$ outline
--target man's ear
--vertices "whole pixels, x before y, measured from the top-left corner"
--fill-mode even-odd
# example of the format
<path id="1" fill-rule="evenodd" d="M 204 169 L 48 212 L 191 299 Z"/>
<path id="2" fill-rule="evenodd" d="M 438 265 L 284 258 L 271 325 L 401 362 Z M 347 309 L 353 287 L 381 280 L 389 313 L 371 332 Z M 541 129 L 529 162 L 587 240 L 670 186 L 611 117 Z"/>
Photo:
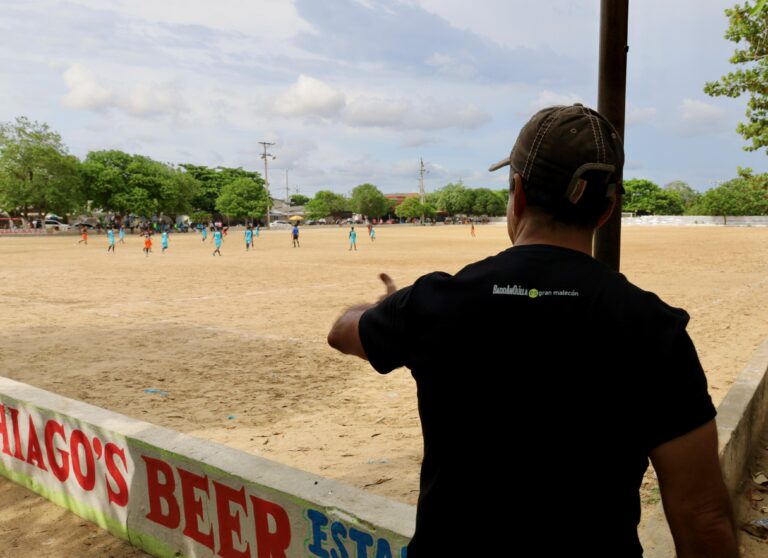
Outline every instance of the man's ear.
<path id="1" fill-rule="evenodd" d="M 607 194 L 609 201 L 607 208 L 601 216 L 598 222 L 597 228 L 602 227 L 608 220 L 612 214 L 616 206 L 617 200 L 616 191 L 614 186 L 612 191 Z"/>
<path id="2" fill-rule="evenodd" d="M 512 192 L 514 202 L 513 205 L 513 214 L 518 218 L 522 216 L 526 207 L 526 199 L 521 176 L 517 173 L 513 174 L 514 186 L 514 192 Z"/>

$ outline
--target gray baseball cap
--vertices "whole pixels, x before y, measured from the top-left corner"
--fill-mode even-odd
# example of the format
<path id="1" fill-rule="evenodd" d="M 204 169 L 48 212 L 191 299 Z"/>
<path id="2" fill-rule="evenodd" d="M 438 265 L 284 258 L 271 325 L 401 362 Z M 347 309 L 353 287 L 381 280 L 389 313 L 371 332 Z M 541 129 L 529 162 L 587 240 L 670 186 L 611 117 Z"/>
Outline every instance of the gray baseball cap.
<path id="1" fill-rule="evenodd" d="M 545 189 L 555 194 L 563 193 L 573 204 L 578 202 L 588 184 L 582 177 L 586 171 L 602 171 L 608 175 L 608 184 L 614 184 L 622 194 L 621 178 L 624 161 L 624 150 L 620 135 L 606 118 L 594 110 L 577 103 L 571 106 L 553 106 L 537 112 L 523 127 L 508 157 L 490 167 L 488 171 L 494 171 L 506 166 L 511 166 L 511 172 L 520 174 L 526 185 L 526 189 Z"/>

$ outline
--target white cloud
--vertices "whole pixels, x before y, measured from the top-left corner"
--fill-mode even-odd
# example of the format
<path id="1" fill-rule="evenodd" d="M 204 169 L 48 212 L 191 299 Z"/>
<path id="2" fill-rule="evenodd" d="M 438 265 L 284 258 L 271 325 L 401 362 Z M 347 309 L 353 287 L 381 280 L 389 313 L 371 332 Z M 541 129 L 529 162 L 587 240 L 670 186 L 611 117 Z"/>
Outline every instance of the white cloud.
<path id="1" fill-rule="evenodd" d="M 151 85 L 143 84 L 135 87 L 131 93 L 123 99 L 120 99 L 118 105 L 131 114 L 138 116 L 148 116 L 167 113 L 177 114 L 183 111 L 184 105 L 180 95 L 176 87 L 170 84 L 160 85 L 155 84 Z"/>
<path id="2" fill-rule="evenodd" d="M 76 4 L 99 10 L 108 10 L 129 18 L 150 22 L 207 27 L 227 31 L 232 31 L 279 40 L 286 39 L 301 31 L 309 31 L 313 28 L 297 14 L 294 3 L 283 0 L 226 0 L 218 9 L 214 9 L 211 3 L 186 0 L 112 0 L 108 3 L 101 0 L 71 0 Z"/>
<path id="3" fill-rule="evenodd" d="M 318 79 L 301 74 L 295 83 L 272 100 L 271 107 L 277 114 L 290 118 L 319 118 L 344 124 L 351 127 L 372 127 L 393 128 L 405 130 L 434 130 L 454 127 L 467 129 L 476 128 L 489 121 L 491 116 L 473 103 L 439 101 L 432 98 L 425 98 L 414 101 L 400 97 L 389 97 L 361 92 L 351 96 L 336 88 Z"/>
<path id="4" fill-rule="evenodd" d="M 435 67 L 439 74 L 460 79 L 471 79 L 477 75 L 477 68 L 472 64 L 466 61 L 458 59 L 457 57 L 441 53 L 434 53 L 425 61 L 427 65 Z"/>
<path id="5" fill-rule="evenodd" d="M 717 121 L 723 118 L 726 114 L 725 110 L 721 108 L 702 101 L 687 98 L 683 100 L 680 106 L 682 120 L 690 122 L 710 122 Z"/>
<path id="6" fill-rule="evenodd" d="M 474 104 L 448 103 L 441 103 L 433 99 L 425 99 L 418 109 L 414 110 L 410 120 L 405 127 L 414 129 L 431 130 L 453 127 L 468 129 L 476 128 L 490 121 L 492 117 Z"/>
<path id="7" fill-rule="evenodd" d="M 69 91 L 63 99 L 63 104 L 70 108 L 92 110 L 98 110 L 108 107 L 113 101 L 113 92 L 109 89 L 98 84 L 95 75 L 85 67 L 79 64 L 73 64 L 66 69 L 63 73 L 63 79 Z"/>
<path id="8" fill-rule="evenodd" d="M 359 95 L 349 101 L 344 116 L 345 122 L 353 126 L 379 126 L 386 127 L 402 125 L 408 113 L 412 108 L 410 103 L 403 99 L 388 99 L 377 97 L 368 97 Z"/>
<path id="9" fill-rule="evenodd" d="M 337 117 L 346 104 L 346 97 L 343 93 L 322 81 L 306 75 L 300 75 L 296 83 L 274 100 L 273 107 L 278 114 L 288 117 L 309 117 L 332 118 Z"/>
<path id="10" fill-rule="evenodd" d="M 94 73 L 77 62 L 67 67 L 61 75 L 69 91 L 62 99 L 63 106 L 74 109 L 98 111 L 108 109 L 115 109 L 134 116 L 144 117 L 165 114 L 179 115 L 186 109 L 176 84 L 135 83 L 131 86 L 119 85 L 108 87 L 99 83 Z M 126 90 L 125 94 L 116 94 L 115 90 Z"/>
<path id="11" fill-rule="evenodd" d="M 627 107 L 625 121 L 626 125 L 633 125 L 645 123 L 651 121 L 656 117 L 657 111 L 655 107 L 639 107 L 629 103 Z"/>
<path id="12" fill-rule="evenodd" d="M 685 135 L 701 135 L 721 133 L 729 129 L 728 113 L 725 109 L 702 101 L 688 98 L 684 98 L 679 107 L 680 113 L 680 131 Z"/>
<path id="13" fill-rule="evenodd" d="M 547 107 L 558 105 L 571 105 L 575 103 L 586 103 L 579 95 L 572 93 L 561 94 L 546 90 L 539 93 L 536 99 L 529 104 L 530 112 L 536 112 Z"/>

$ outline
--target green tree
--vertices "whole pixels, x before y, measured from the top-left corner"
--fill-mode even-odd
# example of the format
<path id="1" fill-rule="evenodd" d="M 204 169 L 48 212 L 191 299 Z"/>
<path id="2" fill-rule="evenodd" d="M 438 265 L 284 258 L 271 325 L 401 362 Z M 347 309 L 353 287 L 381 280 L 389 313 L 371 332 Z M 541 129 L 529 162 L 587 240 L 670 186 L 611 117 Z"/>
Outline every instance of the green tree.
<path id="1" fill-rule="evenodd" d="M 299 194 L 295 194 L 290 197 L 290 206 L 301 206 L 306 205 L 306 203 L 310 201 L 310 198 L 304 195 Z"/>
<path id="2" fill-rule="evenodd" d="M 389 202 L 379 189 L 374 185 L 366 183 L 359 185 L 353 189 L 351 197 L 351 206 L 354 212 L 369 217 L 378 218 L 386 214 L 389 209 Z"/>
<path id="3" fill-rule="evenodd" d="M 630 211 L 637 214 L 653 215 L 657 214 L 670 215 L 679 215 L 683 213 L 683 203 L 679 192 L 662 190 L 659 186 L 651 181 L 643 179 L 632 179 L 624 181 L 625 194 L 622 199 L 623 205 L 623 211 Z"/>
<path id="4" fill-rule="evenodd" d="M 730 61 L 731 63 L 739 66 L 736 70 L 721 77 L 719 81 L 705 83 L 704 92 L 711 96 L 726 96 L 735 98 L 745 94 L 749 95 L 746 113 L 747 122 L 738 123 L 737 130 L 750 144 L 743 148 L 748 151 L 755 151 L 768 146 L 768 89 L 765 84 L 768 83 L 768 10 L 768 2 L 761 0 L 756 4 L 751 6 L 749 1 L 725 10 L 730 24 L 724 37 L 738 45 Z"/>
<path id="5" fill-rule="evenodd" d="M 212 168 L 204 166 L 193 165 L 188 163 L 180 165 L 186 172 L 197 180 L 200 185 L 197 193 L 191 201 L 192 207 L 197 210 L 213 213 L 216 209 L 216 203 L 223 187 L 227 184 L 239 178 L 246 178 L 257 182 L 262 181 L 261 175 L 256 171 L 248 171 L 241 168 L 219 167 Z"/>
<path id="6" fill-rule="evenodd" d="M 420 219 L 423 217 L 427 217 L 431 218 L 435 216 L 436 212 L 435 208 L 430 203 L 426 202 L 423 205 L 418 197 L 408 197 L 400 204 L 395 209 L 395 214 L 399 217 L 405 219 Z"/>
<path id="7" fill-rule="evenodd" d="M 502 199 L 504 207 L 506 208 L 508 204 L 509 196 L 510 193 L 508 188 L 504 188 L 499 190 L 495 190 L 494 193 Z"/>
<path id="8" fill-rule="evenodd" d="M 257 219 L 265 215 L 267 207 L 267 192 L 262 182 L 244 177 L 240 177 L 224 185 L 216 203 L 216 209 L 230 218 L 243 219 Z"/>
<path id="9" fill-rule="evenodd" d="M 479 188 L 474 190 L 474 201 L 471 214 L 475 215 L 500 216 L 506 214 L 506 205 L 504 200 L 498 193 L 486 188 Z"/>
<path id="10" fill-rule="evenodd" d="M 726 182 L 719 186 L 706 191 L 694 207 L 697 214 L 722 216 L 725 224 L 728 216 L 761 215 L 768 215 L 768 173 L 756 175 L 752 175 L 751 169 L 739 169 L 739 177 Z"/>
<path id="11" fill-rule="evenodd" d="M 664 186 L 663 190 L 669 192 L 675 192 L 679 194 L 683 206 L 684 212 L 688 212 L 696 203 L 701 196 L 702 195 L 685 182 L 681 181 L 673 181 Z"/>
<path id="12" fill-rule="evenodd" d="M 305 205 L 305 211 L 310 219 L 318 219 L 330 216 L 336 219 L 341 218 L 344 214 L 349 212 L 349 200 L 342 195 L 328 190 L 323 190 L 317 192 L 312 200 Z"/>
<path id="13" fill-rule="evenodd" d="M 190 220 L 194 223 L 202 223 L 207 224 L 212 218 L 212 214 L 204 211 L 194 211 L 189 214 Z"/>
<path id="14" fill-rule="evenodd" d="M 0 125 L 0 205 L 7 211 L 21 214 L 27 219 L 31 210 L 43 216 L 49 212 L 68 214 L 84 203 L 80 173 L 80 161 L 75 157 L 70 155 L 59 134 L 52 130 L 47 124 L 29 120 L 25 117 L 17 117 L 14 122 Z"/>
<path id="15" fill-rule="evenodd" d="M 130 213 L 148 217 L 161 213 L 172 215 L 188 211 L 192 206 L 191 202 L 198 193 L 199 182 L 189 173 L 145 156 L 127 154 L 120 150 L 89 152 L 82 166 L 82 173 L 86 194 L 96 207 L 122 215 Z"/>
<path id="16" fill-rule="evenodd" d="M 463 185 L 462 181 L 455 184 L 449 183 L 438 191 L 437 210 L 444 211 L 450 215 L 463 214 L 471 214 L 473 210 L 474 200 L 474 192 Z"/>

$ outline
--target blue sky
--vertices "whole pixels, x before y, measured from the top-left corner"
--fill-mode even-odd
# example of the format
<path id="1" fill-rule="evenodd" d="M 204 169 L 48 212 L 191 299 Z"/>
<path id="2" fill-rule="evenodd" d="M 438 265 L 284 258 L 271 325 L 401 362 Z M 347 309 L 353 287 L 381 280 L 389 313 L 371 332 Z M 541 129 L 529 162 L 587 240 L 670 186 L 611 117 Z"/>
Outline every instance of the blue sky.
<path id="1" fill-rule="evenodd" d="M 0 0 L 0 121 L 23 115 L 48 123 L 62 135 L 71 152 L 82 158 L 90 150 L 115 148 L 169 162 L 235 166 L 263 171 L 259 141 L 273 141 L 270 175 L 273 195 L 281 198 L 286 184 L 310 196 L 321 188 L 347 193 L 359 183 L 372 182 L 386 192 L 417 191 L 419 158 L 425 160 L 428 192 L 458 179 L 473 187 L 504 188 L 506 175 L 487 173 L 487 166 L 507 155 L 522 124 L 541 106 L 577 102 L 596 106 L 599 0 L 549 0 L 541 3 L 518 0 L 217 0 Z M 736 2 L 716 0 L 630 1 L 625 178 L 648 178 L 662 185 L 682 179 L 701 191 L 735 175 L 737 165 L 768 172 L 766 153 L 746 153 L 734 127 L 743 118 L 746 100 L 711 98 L 702 93 L 704 83 L 729 71 L 733 44 L 722 38 L 727 24 L 723 10 Z"/>

